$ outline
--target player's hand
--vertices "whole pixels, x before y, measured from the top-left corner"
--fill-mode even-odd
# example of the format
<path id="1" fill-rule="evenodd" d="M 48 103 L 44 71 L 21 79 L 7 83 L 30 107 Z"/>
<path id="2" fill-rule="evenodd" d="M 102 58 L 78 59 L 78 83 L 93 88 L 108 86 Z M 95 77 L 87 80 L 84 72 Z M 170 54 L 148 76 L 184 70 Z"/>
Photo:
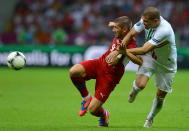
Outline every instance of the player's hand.
<path id="1" fill-rule="evenodd" d="M 117 47 L 117 51 L 121 54 L 126 54 L 126 45 L 122 43 L 121 42 L 120 46 Z"/>
<path id="2" fill-rule="evenodd" d="M 119 53 L 118 51 L 114 51 L 112 52 L 107 56 L 105 60 L 106 60 L 106 61 L 109 66 L 113 66 L 117 64 L 119 60 L 117 57 Z"/>
<path id="3" fill-rule="evenodd" d="M 115 26 L 115 22 L 109 22 L 108 26 L 110 27 L 114 27 Z"/>

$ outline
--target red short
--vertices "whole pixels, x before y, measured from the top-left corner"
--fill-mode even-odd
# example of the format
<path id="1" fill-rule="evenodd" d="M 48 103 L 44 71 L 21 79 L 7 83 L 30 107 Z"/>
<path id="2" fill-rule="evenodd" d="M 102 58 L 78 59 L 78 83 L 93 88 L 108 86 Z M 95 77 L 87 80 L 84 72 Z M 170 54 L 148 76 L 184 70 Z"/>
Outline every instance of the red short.
<path id="1" fill-rule="evenodd" d="M 92 79 L 96 79 L 95 91 L 95 95 L 94 96 L 99 100 L 103 102 L 105 102 L 109 96 L 110 94 L 114 89 L 117 84 L 118 84 L 122 77 L 124 73 L 124 69 L 122 69 L 113 73 L 107 72 L 103 67 L 102 62 L 99 61 L 99 59 L 95 59 L 93 60 L 89 60 L 78 63 L 84 66 L 86 72 L 86 76 L 85 79 L 88 80 Z"/>

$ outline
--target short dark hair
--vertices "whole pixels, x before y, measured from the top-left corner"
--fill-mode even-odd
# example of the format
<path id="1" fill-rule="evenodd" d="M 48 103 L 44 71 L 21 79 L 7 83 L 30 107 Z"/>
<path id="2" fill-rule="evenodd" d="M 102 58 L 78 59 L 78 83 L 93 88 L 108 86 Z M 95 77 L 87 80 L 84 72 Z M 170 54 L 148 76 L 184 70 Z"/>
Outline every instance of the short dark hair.
<path id="1" fill-rule="evenodd" d="M 126 16 L 122 16 L 117 18 L 114 20 L 114 22 L 119 24 L 119 27 L 123 28 L 126 27 L 129 29 L 131 29 L 132 25 L 132 22 L 130 18 Z"/>
<path id="2" fill-rule="evenodd" d="M 145 9 L 142 15 L 143 16 L 149 16 L 149 19 L 153 20 L 156 19 L 160 19 L 160 13 L 158 9 L 154 7 L 149 7 Z"/>

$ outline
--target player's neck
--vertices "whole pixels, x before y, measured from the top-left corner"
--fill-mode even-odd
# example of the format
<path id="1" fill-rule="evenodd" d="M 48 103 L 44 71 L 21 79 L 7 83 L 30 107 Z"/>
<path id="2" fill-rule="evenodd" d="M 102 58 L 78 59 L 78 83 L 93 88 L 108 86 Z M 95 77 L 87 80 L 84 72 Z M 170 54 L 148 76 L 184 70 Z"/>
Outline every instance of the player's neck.
<path id="1" fill-rule="evenodd" d="M 118 39 L 122 40 L 125 39 L 123 38 L 127 35 L 127 31 L 126 33 L 123 33 L 121 38 Z"/>

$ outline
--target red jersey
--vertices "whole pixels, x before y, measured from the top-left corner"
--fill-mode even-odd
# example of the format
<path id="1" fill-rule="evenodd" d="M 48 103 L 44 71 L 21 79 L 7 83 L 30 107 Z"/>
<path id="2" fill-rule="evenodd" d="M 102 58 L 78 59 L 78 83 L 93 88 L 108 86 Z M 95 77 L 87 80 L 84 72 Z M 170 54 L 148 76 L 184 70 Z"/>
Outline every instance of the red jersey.
<path id="1" fill-rule="evenodd" d="M 105 60 L 106 56 L 110 54 L 113 51 L 121 44 L 121 40 L 117 38 L 114 38 L 107 52 L 103 54 L 100 58 L 91 60 L 84 61 L 79 63 L 80 64 L 85 68 L 86 73 L 85 80 L 96 79 L 95 90 L 95 98 L 96 98 L 101 101 L 104 102 L 106 101 L 110 94 L 114 89 L 121 79 L 124 73 L 124 66 L 123 61 L 125 57 L 126 56 L 122 56 L 122 58 L 121 58 L 116 66 L 108 66 L 108 65 Z M 135 48 L 136 46 L 136 40 L 133 38 L 128 45 L 127 48 Z"/>
<path id="2" fill-rule="evenodd" d="M 123 61 L 125 57 L 126 56 L 122 56 L 122 57 L 119 61 L 117 65 L 113 66 L 108 66 L 108 65 L 105 60 L 105 59 L 111 52 L 116 50 L 116 49 L 122 42 L 123 41 L 117 38 L 115 36 L 107 52 L 102 55 L 99 59 L 101 62 L 105 72 L 110 72 L 114 73 L 115 71 L 115 73 L 119 71 L 123 71 L 124 70 L 124 66 Z M 136 45 L 136 39 L 133 37 L 130 42 L 127 46 L 127 49 L 134 48 L 138 47 Z"/>

